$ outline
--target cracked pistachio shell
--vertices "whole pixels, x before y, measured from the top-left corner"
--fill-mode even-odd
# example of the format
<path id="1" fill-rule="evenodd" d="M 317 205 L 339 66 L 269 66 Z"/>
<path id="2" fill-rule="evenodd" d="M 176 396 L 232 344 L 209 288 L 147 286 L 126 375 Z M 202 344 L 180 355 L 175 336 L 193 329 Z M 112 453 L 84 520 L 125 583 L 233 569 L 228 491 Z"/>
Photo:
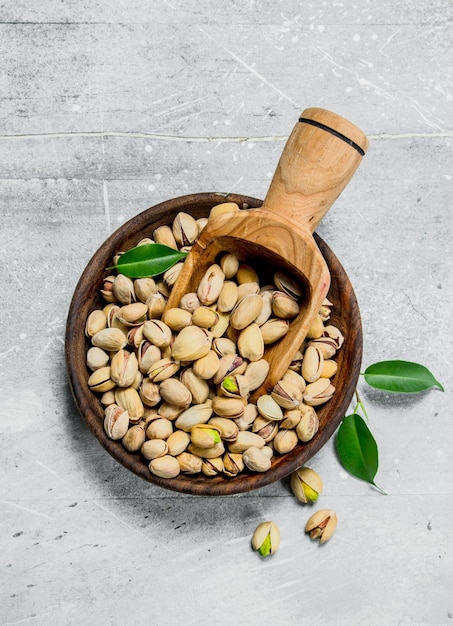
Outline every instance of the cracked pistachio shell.
<path id="1" fill-rule="evenodd" d="M 129 330 L 127 334 L 127 338 L 128 344 L 134 347 L 134 348 L 138 348 L 140 344 L 144 339 L 143 330 L 143 325 L 133 327 Z"/>
<path id="2" fill-rule="evenodd" d="M 344 342 L 344 336 L 338 328 L 333 325 L 327 325 L 324 330 L 324 336 L 329 338 L 335 342 L 337 349 L 341 348 Z"/>
<path id="3" fill-rule="evenodd" d="M 280 429 L 273 440 L 273 446 L 274 450 L 280 454 L 285 454 L 293 450 L 297 446 L 298 442 L 298 438 L 297 434 L 294 429 Z"/>
<path id="4" fill-rule="evenodd" d="M 239 356 L 235 353 L 228 353 L 221 357 L 219 361 L 217 373 L 215 375 L 213 379 L 214 384 L 220 384 L 223 379 L 228 376 L 232 374 L 243 374 L 247 368 L 247 364 L 241 356 Z"/>
<path id="5" fill-rule="evenodd" d="M 278 432 L 279 426 L 278 422 L 272 420 L 268 420 L 261 416 L 257 416 L 252 425 L 252 431 L 262 437 L 266 443 L 272 441 Z"/>
<path id="6" fill-rule="evenodd" d="M 265 381 L 268 375 L 269 371 L 269 363 L 264 359 L 260 359 L 260 360 L 252 362 L 248 364 L 244 373 L 244 377 L 246 378 L 249 388 L 250 392 L 255 390 L 259 388 Z"/>
<path id="7" fill-rule="evenodd" d="M 306 382 L 303 377 L 294 370 L 288 369 L 285 373 L 282 378 L 283 380 L 288 381 L 298 386 L 301 392 L 305 391 L 306 386 Z"/>
<path id="8" fill-rule="evenodd" d="M 284 429 L 288 429 L 295 428 L 300 421 L 302 416 L 302 413 L 299 407 L 295 409 L 291 409 L 284 412 L 284 419 L 280 423 L 280 427 Z"/>
<path id="9" fill-rule="evenodd" d="M 168 449 L 168 453 L 173 456 L 176 456 L 184 451 L 188 446 L 190 442 L 190 434 L 181 430 L 175 430 L 168 438 L 166 441 Z"/>
<path id="10" fill-rule="evenodd" d="M 255 321 L 260 327 L 264 324 L 271 318 L 272 312 L 272 296 L 273 290 L 267 290 L 262 292 L 261 290 L 260 295 L 263 301 L 262 309 L 260 313 L 255 320 Z"/>
<path id="11" fill-rule="evenodd" d="M 225 280 L 217 302 L 217 310 L 224 313 L 231 312 L 235 306 L 238 300 L 238 287 L 236 283 L 230 280 Z"/>
<path id="12" fill-rule="evenodd" d="M 255 433 L 248 431 L 239 431 L 237 438 L 233 441 L 228 444 L 228 448 L 230 452 L 237 453 L 241 453 L 245 452 L 248 448 L 252 447 L 261 449 L 265 446 L 266 442 L 262 437 Z"/>
<path id="13" fill-rule="evenodd" d="M 264 340 L 260 328 L 256 323 L 252 323 L 246 328 L 240 331 L 237 343 L 239 353 L 244 358 L 250 361 L 257 361 L 263 358 L 264 352 Z"/>
<path id="14" fill-rule="evenodd" d="M 91 337 L 100 331 L 107 327 L 107 317 L 103 310 L 97 309 L 92 311 L 89 315 L 86 322 L 85 329 L 85 334 L 87 337 Z"/>
<path id="15" fill-rule="evenodd" d="M 169 357 L 166 357 L 154 363 L 147 372 L 150 379 L 154 382 L 161 382 L 166 379 L 171 377 L 179 370 L 180 366 L 179 360 L 178 362 Z"/>
<path id="16" fill-rule="evenodd" d="M 212 342 L 212 335 L 208 330 L 195 326 L 188 326 L 180 331 L 175 340 L 171 349 L 172 357 L 178 361 L 194 361 L 204 356 L 210 351 Z"/>
<path id="17" fill-rule="evenodd" d="M 230 477 L 234 477 L 244 470 L 245 465 L 241 453 L 226 452 L 223 457 L 223 470 L 224 474 Z"/>
<path id="18" fill-rule="evenodd" d="M 258 282 L 246 282 L 238 285 L 238 301 L 248 295 L 256 295 L 260 293 L 260 287 Z"/>
<path id="19" fill-rule="evenodd" d="M 107 366 L 109 362 L 109 355 L 105 351 L 100 348 L 94 346 L 88 349 L 86 357 L 86 361 L 87 367 L 93 371 L 103 367 Z"/>
<path id="20" fill-rule="evenodd" d="M 194 361 L 192 366 L 194 374 L 200 378 L 206 380 L 213 378 L 216 374 L 219 368 L 220 360 L 216 352 L 211 349 L 207 354 L 200 358 Z"/>
<path id="21" fill-rule="evenodd" d="M 164 440 L 168 439 L 173 432 L 173 425 L 171 421 L 165 418 L 159 417 L 157 419 L 153 419 L 147 426 L 146 431 L 146 437 L 149 439 L 160 439 Z"/>
<path id="22" fill-rule="evenodd" d="M 264 342 L 265 345 L 269 345 L 274 343 L 284 337 L 288 333 L 289 329 L 289 321 L 284 319 L 275 318 L 271 318 L 264 323 L 260 327 Z"/>
<path id="23" fill-rule="evenodd" d="M 324 365 L 324 358 L 322 352 L 318 346 L 308 345 L 303 356 L 301 371 L 303 377 L 307 383 L 312 383 L 320 378 Z"/>
<path id="24" fill-rule="evenodd" d="M 247 378 L 243 375 L 237 374 L 233 374 L 224 378 L 219 387 L 219 394 L 227 397 L 236 398 L 238 397 L 247 399 L 249 395 L 249 386 Z"/>
<path id="25" fill-rule="evenodd" d="M 288 274 L 280 270 L 274 273 L 274 282 L 277 288 L 293 298 L 297 299 L 301 297 L 303 292 L 303 287 L 300 282 L 300 281 Z"/>
<path id="26" fill-rule="evenodd" d="M 307 343 L 307 347 L 314 346 L 318 348 L 321 352 L 324 359 L 329 359 L 335 355 L 337 350 L 337 344 L 335 340 L 330 338 L 331 337 L 323 336 L 317 339 L 313 339 Z"/>
<path id="27" fill-rule="evenodd" d="M 263 395 L 258 398 L 257 403 L 257 407 L 260 414 L 265 418 L 269 420 L 274 420 L 279 421 L 283 419 L 283 413 L 282 409 L 278 403 L 269 395 Z"/>
<path id="28" fill-rule="evenodd" d="M 166 271 L 163 275 L 163 283 L 165 287 L 163 294 L 168 297 L 172 287 L 176 282 L 181 272 L 184 262 L 178 262 L 173 266 Z"/>
<path id="29" fill-rule="evenodd" d="M 264 472 L 269 470 L 271 466 L 271 460 L 261 449 L 252 446 L 243 452 L 243 455 L 242 455 L 245 466 L 252 471 L 259 472 Z"/>
<path id="30" fill-rule="evenodd" d="M 212 347 L 219 357 L 220 358 L 229 354 L 236 354 L 236 344 L 231 340 L 225 337 L 221 337 L 219 338 L 214 338 L 212 343 Z"/>
<path id="31" fill-rule="evenodd" d="M 161 351 L 158 347 L 153 345 L 149 340 L 145 339 L 140 342 L 140 345 L 138 346 L 137 355 L 139 368 L 142 373 L 146 374 L 152 366 L 152 365 L 161 360 L 162 356 Z"/>
<path id="32" fill-rule="evenodd" d="M 222 457 L 216 457 L 211 459 L 203 459 L 202 462 L 201 471 L 204 475 L 209 476 L 215 476 L 223 472 L 224 466 Z"/>
<path id="33" fill-rule="evenodd" d="M 274 522 L 268 521 L 267 522 L 263 522 L 258 525 L 253 534 L 251 543 L 253 550 L 258 551 L 261 556 L 265 557 L 273 554 L 278 550 L 280 543 L 280 531 L 277 525 Z"/>
<path id="34" fill-rule="evenodd" d="M 190 435 L 192 444 L 197 447 L 204 449 L 211 448 L 217 444 L 221 442 L 220 430 L 211 424 L 199 424 L 191 428 Z"/>
<path id="35" fill-rule="evenodd" d="M 319 428 L 319 421 L 318 417 L 314 408 L 310 406 L 306 406 L 302 412 L 302 416 L 299 422 L 296 427 L 296 432 L 299 439 L 303 442 L 308 442 L 314 437 L 317 432 Z"/>
<path id="36" fill-rule="evenodd" d="M 217 415 L 221 417 L 234 418 L 240 417 L 243 413 L 247 402 L 244 398 L 231 398 L 223 396 L 215 396 L 212 400 L 212 406 L 213 412 Z"/>
<path id="37" fill-rule="evenodd" d="M 236 439 L 239 433 L 239 429 L 237 425 L 233 419 L 225 418 L 217 416 L 214 416 L 209 419 L 208 424 L 214 427 L 218 430 L 223 441 L 232 441 Z"/>
<path id="38" fill-rule="evenodd" d="M 190 432 L 191 428 L 195 425 L 208 422 L 213 412 L 212 403 L 209 399 L 205 403 L 194 405 L 183 411 L 178 417 L 175 422 L 175 427 L 186 432 Z"/>
<path id="39" fill-rule="evenodd" d="M 123 349 L 119 349 L 113 356 L 111 362 L 111 378 L 118 387 L 128 387 L 133 384 L 138 372 L 138 362 L 135 354 Z"/>
<path id="40" fill-rule="evenodd" d="M 148 317 L 151 319 L 159 319 L 162 315 L 166 305 L 166 300 L 164 296 L 160 293 L 156 293 L 151 295 L 147 298 L 146 303 L 148 310 Z"/>
<path id="41" fill-rule="evenodd" d="M 258 415 L 258 410 L 256 404 L 248 403 L 244 409 L 243 414 L 238 418 L 234 420 L 240 430 L 246 430 L 250 429 L 254 421 Z"/>
<path id="42" fill-rule="evenodd" d="M 115 404 L 111 404 L 104 409 L 104 429 L 108 437 L 113 440 L 119 440 L 123 438 L 129 427 L 129 416 L 127 411 Z"/>
<path id="43" fill-rule="evenodd" d="M 199 232 L 196 220 L 190 215 L 184 212 L 179 212 L 173 221 L 172 228 L 173 235 L 179 246 L 189 246 L 193 244 L 198 236 Z"/>
<path id="44" fill-rule="evenodd" d="M 221 257 L 220 264 L 221 268 L 225 275 L 225 279 L 230 279 L 234 277 L 239 267 L 239 261 L 237 257 L 234 253 L 226 253 Z"/>
<path id="45" fill-rule="evenodd" d="M 152 439 L 144 442 L 140 450 L 141 453 L 145 459 L 149 461 L 155 458 L 166 455 L 168 452 L 168 446 L 167 441 L 160 439 Z"/>
<path id="46" fill-rule="evenodd" d="M 299 306 L 296 300 L 295 300 L 290 296 L 283 292 L 279 291 L 274 291 L 272 298 L 272 310 L 274 315 L 279 318 L 286 319 L 291 319 L 297 316 L 299 312 Z"/>
<path id="47" fill-rule="evenodd" d="M 155 475 L 162 478 L 174 478 L 178 476 L 180 472 L 180 465 L 178 461 L 175 457 L 169 455 L 165 455 L 156 458 L 150 461 L 149 466 L 150 471 Z"/>
<path id="48" fill-rule="evenodd" d="M 210 391 L 209 385 L 207 381 L 201 378 L 194 373 L 193 368 L 186 368 L 181 375 L 181 381 L 190 392 L 192 396 L 192 402 L 195 404 L 202 404 L 208 399 Z"/>
<path id="49" fill-rule="evenodd" d="M 172 331 L 170 327 L 161 320 L 155 319 L 147 320 L 143 325 L 143 333 L 146 339 L 147 339 L 154 345 L 160 348 L 163 348 L 169 346 L 172 338 Z"/>
<path id="50" fill-rule="evenodd" d="M 147 299 L 152 295 L 157 294 L 157 287 L 156 283 L 154 279 L 150 277 L 143 278 L 138 278 L 133 281 L 134 289 L 137 299 L 141 302 L 146 304 Z"/>
<path id="51" fill-rule="evenodd" d="M 100 368 L 96 370 L 89 376 L 88 381 L 88 385 L 91 390 L 95 392 L 99 392 L 103 393 L 112 389 L 116 386 L 115 382 L 111 378 L 111 370 L 110 366 L 106 366 Z"/>
<path id="52" fill-rule="evenodd" d="M 330 382 L 329 378 L 319 378 L 318 380 L 312 383 L 308 384 L 305 390 L 303 399 L 306 404 L 310 406 L 318 406 L 326 402 L 332 398 L 335 388 Z"/>
<path id="53" fill-rule="evenodd" d="M 243 330 L 252 323 L 261 312 L 263 305 L 263 300 L 259 294 L 249 294 L 240 299 L 231 311 L 230 320 L 230 325 L 237 330 Z"/>
<path id="54" fill-rule="evenodd" d="M 137 390 L 131 387 L 125 388 L 117 388 L 115 391 L 115 402 L 124 409 L 128 411 L 129 417 L 131 421 L 141 418 L 144 414 L 144 406 Z"/>
<path id="55" fill-rule="evenodd" d="M 149 377 L 145 377 L 142 382 L 138 390 L 141 399 L 144 404 L 148 407 L 153 407 L 157 405 L 161 400 L 159 385 L 153 382 Z"/>
<path id="56" fill-rule="evenodd" d="M 172 231 L 171 227 L 167 225 L 163 225 L 153 230 L 153 238 L 154 242 L 165 245 L 176 250 L 178 249 L 178 247 Z"/>
<path id="57" fill-rule="evenodd" d="M 112 285 L 112 290 L 117 300 L 122 304 L 126 305 L 136 301 L 136 299 L 133 282 L 130 278 L 122 274 L 118 274 L 115 278 Z"/>
<path id="58" fill-rule="evenodd" d="M 219 319 L 210 329 L 211 335 L 212 333 L 213 338 L 218 338 L 222 337 L 229 327 L 230 314 L 217 311 Z"/>
<path id="59" fill-rule="evenodd" d="M 207 269 L 200 282 L 198 287 L 197 294 L 200 301 L 203 305 L 209 305 L 215 303 L 221 292 L 223 285 L 225 276 L 221 268 L 218 264 L 213 264 Z"/>
<path id="60" fill-rule="evenodd" d="M 117 320 L 126 326 L 130 327 L 139 326 L 143 324 L 146 321 L 148 309 L 145 303 L 139 302 L 134 302 L 134 303 L 122 306 L 117 312 L 116 315 Z"/>
<path id="61" fill-rule="evenodd" d="M 185 451 L 176 456 L 176 458 L 180 465 L 180 469 L 181 473 L 188 474 L 196 474 L 201 472 L 202 464 L 202 458 L 196 455 Z"/>
<path id="62" fill-rule="evenodd" d="M 322 481 L 318 473 L 307 467 L 300 467 L 291 474 L 290 482 L 292 491 L 297 500 L 305 504 L 309 502 L 316 502 L 323 489 Z"/>
<path id="63" fill-rule="evenodd" d="M 201 306 L 201 304 L 196 293 L 191 292 L 182 296 L 181 301 L 180 299 L 179 307 L 192 313 L 199 307 Z"/>
<path id="64" fill-rule="evenodd" d="M 208 459 L 213 458 L 220 457 L 224 454 L 225 450 L 224 444 L 220 441 L 213 446 L 209 448 L 203 448 L 192 443 L 189 444 L 188 449 L 189 452 L 197 456 Z"/>
<path id="65" fill-rule="evenodd" d="M 321 544 L 326 543 L 332 536 L 337 526 L 337 516 L 334 510 L 319 510 L 308 519 L 305 526 L 305 532 L 309 534 L 312 539 L 319 539 Z"/>
<path id="66" fill-rule="evenodd" d="M 177 332 L 188 326 L 192 323 L 192 314 L 188 311 L 177 307 L 173 307 L 165 311 L 162 316 L 162 321 L 173 331 Z"/>
<path id="67" fill-rule="evenodd" d="M 141 424 L 135 424 L 130 427 L 122 439 L 122 444 L 127 451 L 131 452 L 138 452 L 141 448 L 145 440 L 145 430 Z"/>
<path id="68" fill-rule="evenodd" d="M 163 400 L 171 404 L 179 407 L 186 408 L 192 403 L 192 395 L 187 387 L 181 382 L 175 378 L 168 378 L 161 382 L 159 388 L 160 394 Z"/>
<path id="69" fill-rule="evenodd" d="M 206 306 L 199 306 L 193 311 L 192 318 L 192 323 L 197 326 L 208 329 L 215 325 L 219 320 L 219 314 L 212 309 Z"/>
<path id="70" fill-rule="evenodd" d="M 271 393 L 271 397 L 276 401 L 279 406 L 285 409 L 290 409 L 297 408 L 302 401 L 303 393 L 299 386 L 290 380 L 286 379 L 281 379 L 274 387 Z"/>
<path id="71" fill-rule="evenodd" d="M 102 286 L 100 292 L 103 298 L 107 302 L 112 303 L 116 302 L 116 298 L 113 292 L 113 283 L 115 279 L 114 275 L 106 277 L 103 281 Z"/>
<path id="72" fill-rule="evenodd" d="M 91 341 L 93 345 L 102 349 L 108 352 L 114 352 L 126 346 L 127 344 L 127 338 L 124 332 L 117 328 L 105 328 L 92 336 Z"/>

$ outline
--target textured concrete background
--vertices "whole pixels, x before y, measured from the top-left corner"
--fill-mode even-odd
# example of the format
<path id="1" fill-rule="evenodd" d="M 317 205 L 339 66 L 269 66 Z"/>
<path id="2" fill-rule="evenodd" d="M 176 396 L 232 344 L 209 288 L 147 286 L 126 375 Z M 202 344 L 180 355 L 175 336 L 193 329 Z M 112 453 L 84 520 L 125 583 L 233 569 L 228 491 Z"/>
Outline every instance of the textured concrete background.
<path id="1" fill-rule="evenodd" d="M 353 1 L 245 1 L 80 0 L 0 1 L 0 174 L 2 319 L 0 361 L 2 468 L 0 534 L 0 620 L 3 625 L 243 624 L 434 625 L 453 624 L 453 598 L 452 313 L 453 40 L 451 0 Z M 192 192 L 233 191 L 264 197 L 286 138 L 302 109 L 321 105 L 355 121 L 370 136 L 370 149 L 357 174 L 318 229 L 348 271 L 361 307 L 365 340 L 363 366 L 391 357 L 423 362 L 445 384 L 445 394 L 436 389 L 410 398 L 374 392 L 359 384 L 381 455 L 377 482 L 389 494 L 385 496 L 342 471 L 331 440 L 309 464 L 324 478 L 323 507 L 336 509 L 340 523 L 333 540 L 321 549 L 302 534 L 308 514 L 281 482 L 248 494 L 227 498 L 201 499 L 162 490 L 132 475 L 106 454 L 84 424 L 70 396 L 64 368 L 64 329 L 70 298 L 83 268 L 104 239 L 127 219 L 162 200 Z M 272 518 L 283 532 L 280 552 L 263 562 L 248 547 L 256 524 Z"/>

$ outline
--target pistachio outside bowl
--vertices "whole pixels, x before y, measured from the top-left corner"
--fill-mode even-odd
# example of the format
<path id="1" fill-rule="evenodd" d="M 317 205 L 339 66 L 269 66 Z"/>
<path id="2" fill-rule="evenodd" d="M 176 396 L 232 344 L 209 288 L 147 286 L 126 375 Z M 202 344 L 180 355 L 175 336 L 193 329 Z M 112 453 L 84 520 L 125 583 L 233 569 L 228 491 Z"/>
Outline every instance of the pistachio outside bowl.
<path id="1" fill-rule="evenodd" d="M 220 476 L 208 477 L 201 474 L 193 476 L 180 475 L 172 479 L 159 478 L 150 472 L 147 463 L 139 453 L 130 453 L 118 442 L 107 437 L 103 427 L 104 411 L 99 399 L 88 387 L 87 381 L 90 373 L 86 365 L 86 354 L 89 344 L 85 334 L 85 323 L 88 315 L 94 309 L 103 307 L 105 303 L 99 295 L 100 286 L 107 273 L 104 269 L 109 266 L 115 253 L 132 248 L 143 238 L 152 236 L 153 231 L 159 226 L 172 223 L 178 212 L 184 211 L 197 218 L 207 216 L 214 205 L 224 202 L 235 202 L 242 208 L 259 208 L 263 202 L 259 199 L 236 194 L 200 193 L 175 198 L 151 207 L 131 219 L 115 231 L 101 246 L 91 259 L 83 272 L 75 289 L 68 313 L 65 340 L 65 358 L 70 387 L 76 404 L 91 431 L 105 450 L 126 468 L 142 478 L 161 487 L 195 495 L 227 495 L 250 491 L 282 479 L 307 462 L 331 438 L 347 411 L 355 390 L 361 367 L 363 339 L 359 307 L 349 278 L 335 255 L 323 240 L 315 234 L 315 239 L 331 273 L 331 285 L 328 296 L 333 304 L 330 322 L 341 330 L 345 337 L 344 344 L 335 357 L 338 364 L 338 373 L 331 379 L 336 391 L 331 400 L 316 408 L 320 424 L 318 432 L 312 440 L 306 443 L 299 443 L 293 451 L 284 455 L 275 454 L 270 470 L 263 473 L 244 472 L 233 478 Z"/>

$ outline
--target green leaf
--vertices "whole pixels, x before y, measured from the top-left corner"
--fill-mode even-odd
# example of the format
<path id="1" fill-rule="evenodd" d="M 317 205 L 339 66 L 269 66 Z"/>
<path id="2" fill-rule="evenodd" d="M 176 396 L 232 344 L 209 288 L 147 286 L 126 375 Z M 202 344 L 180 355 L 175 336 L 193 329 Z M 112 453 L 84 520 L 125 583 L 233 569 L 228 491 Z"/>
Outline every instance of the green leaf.
<path id="1" fill-rule="evenodd" d="M 361 416 L 354 413 L 344 418 L 338 431 L 336 442 L 337 452 L 341 463 L 346 470 L 352 475 L 377 487 L 374 481 L 378 468 L 378 451 L 376 442 L 367 425 Z"/>
<path id="2" fill-rule="evenodd" d="M 132 278 L 152 277 L 163 273 L 170 268 L 180 260 L 186 257 L 187 253 L 178 251 L 164 245 L 155 243 L 157 244 L 144 244 L 131 249 L 120 256 L 115 267 L 119 273 Z"/>
<path id="3" fill-rule="evenodd" d="M 367 383 L 371 386 L 378 389 L 394 392 L 405 393 L 410 393 L 419 392 L 436 386 L 444 392 L 443 386 L 439 383 L 425 366 L 411 362 L 399 360 L 390 360 L 376 363 L 369 366 L 363 374 Z"/>

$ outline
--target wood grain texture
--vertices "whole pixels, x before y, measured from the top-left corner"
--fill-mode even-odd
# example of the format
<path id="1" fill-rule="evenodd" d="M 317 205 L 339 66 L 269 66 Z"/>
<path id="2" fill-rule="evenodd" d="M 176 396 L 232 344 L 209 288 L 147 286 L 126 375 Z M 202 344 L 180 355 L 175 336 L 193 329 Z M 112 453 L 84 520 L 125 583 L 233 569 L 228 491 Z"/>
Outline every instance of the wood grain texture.
<path id="1" fill-rule="evenodd" d="M 331 401 L 317 410 L 320 422 L 319 432 L 310 442 L 298 445 L 291 453 L 283 456 L 275 455 L 271 469 L 263 474 L 244 473 L 234 478 L 198 476 L 194 477 L 181 475 L 174 479 L 165 479 L 153 476 L 140 455 L 127 452 L 120 443 L 109 439 L 103 429 L 103 409 L 98 398 L 89 390 L 87 383 L 89 373 L 86 366 L 86 351 L 88 346 L 84 331 L 86 318 L 92 310 L 103 305 L 98 293 L 101 283 L 106 274 L 105 269 L 116 251 L 130 248 L 137 244 L 140 239 L 151 234 L 158 226 L 170 223 L 179 211 L 185 211 L 197 218 L 208 215 L 210 208 L 222 201 L 237 202 L 241 207 L 255 209 L 261 207 L 261 200 L 234 194 L 221 196 L 213 192 L 180 197 L 164 202 L 141 213 L 130 220 L 109 237 L 90 260 L 76 287 L 68 314 L 65 341 L 66 366 L 73 396 L 80 411 L 92 432 L 104 448 L 125 467 L 139 476 L 164 488 L 196 495 L 228 495 L 253 490 L 281 479 L 308 460 L 329 440 L 345 414 L 354 392 L 359 374 L 362 352 L 362 329 L 359 309 L 352 286 L 338 259 L 323 240 L 315 235 L 316 242 L 327 264 L 332 278 L 329 296 L 334 305 L 331 321 L 344 333 L 346 340 L 337 357 L 338 371 L 332 381 L 337 390 Z"/>

